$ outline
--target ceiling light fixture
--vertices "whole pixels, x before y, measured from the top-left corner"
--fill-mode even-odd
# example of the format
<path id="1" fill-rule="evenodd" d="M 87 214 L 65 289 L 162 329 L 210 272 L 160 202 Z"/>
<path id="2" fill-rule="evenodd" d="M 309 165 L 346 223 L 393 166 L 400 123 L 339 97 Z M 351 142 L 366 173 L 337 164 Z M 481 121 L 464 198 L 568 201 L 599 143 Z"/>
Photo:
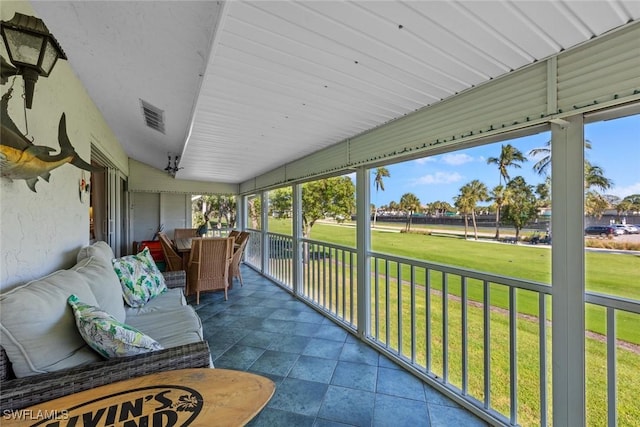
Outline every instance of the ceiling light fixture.
<path id="1" fill-rule="evenodd" d="M 183 168 L 178 166 L 179 162 L 180 156 L 175 155 L 172 159 L 172 154 L 168 154 L 168 163 L 164 170 L 170 175 L 170 176 L 175 177 L 176 173 Z"/>
<path id="2" fill-rule="evenodd" d="M 15 68 L 6 71 L 12 75 L 22 74 L 25 84 L 25 96 L 26 108 L 31 109 L 36 81 L 39 76 L 48 77 L 52 70 L 58 58 L 67 59 L 62 49 L 54 37 L 49 31 L 41 19 L 31 16 L 16 13 L 10 21 L 0 21 L 0 30 L 11 62 Z M 3 68 L 6 63 L 2 57 Z M 3 69 L 3 78 L 7 77 Z"/>

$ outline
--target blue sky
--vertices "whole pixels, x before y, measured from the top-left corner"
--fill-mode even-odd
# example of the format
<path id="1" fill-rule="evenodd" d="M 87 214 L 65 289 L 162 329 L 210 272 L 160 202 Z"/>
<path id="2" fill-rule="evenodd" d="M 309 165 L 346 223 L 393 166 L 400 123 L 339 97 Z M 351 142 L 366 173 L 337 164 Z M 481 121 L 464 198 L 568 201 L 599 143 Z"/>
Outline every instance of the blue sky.
<path id="1" fill-rule="evenodd" d="M 404 193 L 413 192 L 423 204 L 439 200 L 453 204 L 453 199 L 459 192 L 460 187 L 474 179 L 482 181 L 490 189 L 499 184 L 499 173 L 495 164 L 487 164 L 488 157 L 499 157 L 501 144 L 512 144 L 530 159 L 519 168 L 509 168 L 511 178 L 522 175 L 528 183 L 534 185 L 544 181 L 544 177 L 535 173 L 531 167 L 537 160 L 527 155 L 531 149 L 544 146 L 550 138 L 549 132 L 474 148 L 386 166 L 391 176 L 384 179 L 385 191 L 375 191 L 372 172 L 372 182 L 371 202 L 377 206 L 385 205 L 392 201 L 398 202 Z M 615 185 L 605 193 L 624 197 L 631 194 L 640 194 L 640 114 L 624 118 L 585 125 L 585 136 L 592 144 L 592 148 L 587 151 L 587 157 L 592 163 L 601 167 L 606 175 Z"/>

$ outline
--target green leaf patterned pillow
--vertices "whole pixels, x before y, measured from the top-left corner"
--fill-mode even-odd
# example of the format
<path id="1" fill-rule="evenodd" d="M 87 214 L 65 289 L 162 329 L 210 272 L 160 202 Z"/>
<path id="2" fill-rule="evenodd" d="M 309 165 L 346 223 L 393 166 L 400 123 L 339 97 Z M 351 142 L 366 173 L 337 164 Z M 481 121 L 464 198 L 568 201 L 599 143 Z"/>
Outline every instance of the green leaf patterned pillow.
<path id="1" fill-rule="evenodd" d="M 106 358 L 130 356 L 163 349 L 159 343 L 140 331 L 117 320 L 112 316 L 97 307 L 81 302 L 76 295 L 71 295 L 68 299 L 68 303 L 72 307 L 80 334 L 90 347 Z"/>
<path id="2" fill-rule="evenodd" d="M 164 277 L 157 267 L 152 258 L 148 247 L 145 247 L 143 251 L 135 255 L 131 255 L 112 260 L 113 267 L 120 281 L 123 291 L 123 296 L 127 304 L 132 307 L 142 307 L 149 301 L 167 290 Z"/>

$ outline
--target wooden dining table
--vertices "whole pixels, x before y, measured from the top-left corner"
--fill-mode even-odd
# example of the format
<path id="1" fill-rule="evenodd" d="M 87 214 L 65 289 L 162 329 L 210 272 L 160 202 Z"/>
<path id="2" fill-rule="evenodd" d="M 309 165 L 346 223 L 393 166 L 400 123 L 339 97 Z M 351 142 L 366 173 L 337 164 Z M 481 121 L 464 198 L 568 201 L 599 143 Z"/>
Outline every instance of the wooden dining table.
<path id="1" fill-rule="evenodd" d="M 183 264 L 185 260 L 185 253 L 186 255 L 186 262 L 188 262 L 188 258 L 191 250 L 192 241 L 193 237 L 187 238 L 181 238 L 175 239 L 175 245 L 177 252 L 183 256 Z M 234 250 L 240 246 L 234 243 Z"/>
<path id="2" fill-rule="evenodd" d="M 192 237 L 187 238 L 181 238 L 175 239 L 175 246 L 178 253 L 182 258 L 182 262 L 183 270 L 187 271 L 192 241 Z"/>
<path id="3" fill-rule="evenodd" d="M 193 237 L 188 237 L 190 238 L 181 238 L 175 239 L 175 244 L 176 248 L 179 253 L 190 252 Z"/>

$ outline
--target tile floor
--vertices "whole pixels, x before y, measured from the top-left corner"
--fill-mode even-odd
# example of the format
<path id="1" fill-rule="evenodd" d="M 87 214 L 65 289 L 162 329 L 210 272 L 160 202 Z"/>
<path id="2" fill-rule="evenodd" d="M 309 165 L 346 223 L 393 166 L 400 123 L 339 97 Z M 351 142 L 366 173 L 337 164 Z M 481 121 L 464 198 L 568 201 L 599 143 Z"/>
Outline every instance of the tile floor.
<path id="1" fill-rule="evenodd" d="M 215 367 L 248 371 L 271 378 L 276 384 L 275 394 L 264 409 L 249 425 L 253 427 L 262 426 L 457 426 L 485 426 L 485 423 L 353 336 L 251 269 L 243 266 L 244 288 L 237 281 L 226 302 L 221 292 L 201 294 L 200 303 L 196 308 L 203 322 L 205 339 L 209 342 Z"/>

